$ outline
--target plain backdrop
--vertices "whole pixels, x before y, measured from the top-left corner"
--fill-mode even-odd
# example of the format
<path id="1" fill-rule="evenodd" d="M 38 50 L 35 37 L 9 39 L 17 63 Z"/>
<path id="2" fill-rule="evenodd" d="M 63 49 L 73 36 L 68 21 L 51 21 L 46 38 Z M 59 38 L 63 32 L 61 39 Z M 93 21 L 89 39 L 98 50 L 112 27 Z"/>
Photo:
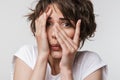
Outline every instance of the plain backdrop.
<path id="1" fill-rule="evenodd" d="M 26 17 L 24 16 L 30 12 L 29 8 L 34 8 L 35 3 L 36 5 L 36 0 L 0 0 L 0 80 L 10 80 L 10 73 L 12 64 L 12 55 L 22 46 L 26 44 L 34 44 L 35 42 L 34 38 L 30 30 L 29 23 Z M 104 61 L 108 66 L 108 80 L 119 80 L 120 78 L 119 74 L 120 72 L 120 35 L 119 37 L 120 31 L 120 0 L 92 0 L 94 4 L 95 12 L 96 16 L 97 28 L 95 37 L 91 39 L 93 41 L 87 41 L 82 49 L 85 50 L 89 50 L 97 52 Z"/>

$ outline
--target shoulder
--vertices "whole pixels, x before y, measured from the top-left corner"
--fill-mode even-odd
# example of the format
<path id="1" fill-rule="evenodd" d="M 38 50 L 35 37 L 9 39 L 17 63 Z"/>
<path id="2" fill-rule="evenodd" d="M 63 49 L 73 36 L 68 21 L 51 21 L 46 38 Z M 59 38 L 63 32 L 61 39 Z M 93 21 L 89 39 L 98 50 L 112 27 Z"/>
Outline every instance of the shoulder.
<path id="1" fill-rule="evenodd" d="M 37 54 L 37 47 L 34 45 L 23 45 L 13 56 L 13 64 L 17 57 L 18 58 L 20 59 L 30 67 L 33 68 L 36 60 Z"/>
<path id="2" fill-rule="evenodd" d="M 98 53 L 91 51 L 78 51 L 76 57 L 77 64 L 78 63 L 80 63 L 84 65 L 84 67 L 87 66 L 96 66 L 101 65 L 101 66 L 105 65 L 102 59 L 98 54 Z"/>
<path id="3" fill-rule="evenodd" d="M 19 50 L 25 50 L 28 51 L 33 50 L 37 47 L 34 45 L 23 45 L 22 48 L 21 46 Z"/>
<path id="4" fill-rule="evenodd" d="M 35 51 L 36 53 L 36 48 L 38 48 L 34 45 L 23 45 L 15 54 L 15 55 L 20 54 L 29 55 L 36 54 Z"/>
<path id="5" fill-rule="evenodd" d="M 90 74 L 96 71 L 101 68 L 103 68 L 103 72 L 102 70 L 103 74 L 103 76 L 106 76 L 107 72 L 107 67 L 103 60 L 102 59 L 98 54 L 98 53 L 91 51 L 78 51 L 76 56 L 75 63 L 78 65 L 76 65 L 78 70 L 80 70 L 81 74 L 83 79 L 89 75 Z"/>
<path id="6" fill-rule="evenodd" d="M 98 53 L 91 51 L 78 51 L 76 55 L 76 58 L 77 60 L 80 59 L 83 61 L 89 61 L 96 60 L 94 61 L 99 60 L 97 61 L 101 60 L 100 55 L 99 57 Z"/>

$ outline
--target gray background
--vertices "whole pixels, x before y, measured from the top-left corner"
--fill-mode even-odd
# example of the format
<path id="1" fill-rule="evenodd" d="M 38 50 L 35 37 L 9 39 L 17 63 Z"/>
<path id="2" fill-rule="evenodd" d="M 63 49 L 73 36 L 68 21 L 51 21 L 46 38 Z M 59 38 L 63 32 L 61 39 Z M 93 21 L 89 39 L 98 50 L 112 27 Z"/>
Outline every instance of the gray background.
<path id="1" fill-rule="evenodd" d="M 29 8 L 34 7 L 34 6 L 36 2 L 35 0 L 0 0 L 0 80 L 10 80 L 10 73 L 11 69 L 12 55 L 22 46 L 26 44 L 34 44 L 35 42 L 34 38 L 29 28 L 29 24 L 24 16 L 25 15 L 30 12 L 28 9 Z M 120 72 L 120 61 L 119 63 L 120 57 L 120 36 L 117 35 L 120 34 L 120 0 L 92 0 L 94 4 L 95 11 L 97 23 L 97 28 L 95 37 L 92 40 L 94 41 L 87 41 L 82 49 L 87 50 L 85 49 L 97 52 L 101 57 L 108 65 L 109 72 L 108 76 L 108 80 L 119 80 L 120 78 L 119 74 Z"/>

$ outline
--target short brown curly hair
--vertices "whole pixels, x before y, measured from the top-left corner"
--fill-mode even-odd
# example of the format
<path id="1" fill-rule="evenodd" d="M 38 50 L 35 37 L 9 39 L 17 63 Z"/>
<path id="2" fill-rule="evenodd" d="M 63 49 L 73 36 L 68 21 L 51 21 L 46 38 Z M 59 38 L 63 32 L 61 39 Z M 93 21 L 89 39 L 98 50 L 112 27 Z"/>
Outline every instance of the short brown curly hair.
<path id="1" fill-rule="evenodd" d="M 33 9 L 31 14 L 28 14 L 28 20 L 31 21 L 31 30 L 33 33 L 34 34 L 36 30 L 35 27 L 35 22 L 36 18 L 38 18 L 40 14 L 38 13 L 43 12 L 46 10 L 46 9 L 48 5 L 52 4 L 56 4 L 58 8 L 62 13 L 64 17 L 68 19 L 72 19 L 75 23 L 79 20 L 77 19 L 81 19 L 81 23 L 80 38 L 82 43 L 81 46 L 82 47 L 86 39 L 87 39 L 93 36 L 96 29 L 96 25 L 95 18 L 94 10 L 92 2 L 89 0 L 39 0 L 34 10 Z"/>

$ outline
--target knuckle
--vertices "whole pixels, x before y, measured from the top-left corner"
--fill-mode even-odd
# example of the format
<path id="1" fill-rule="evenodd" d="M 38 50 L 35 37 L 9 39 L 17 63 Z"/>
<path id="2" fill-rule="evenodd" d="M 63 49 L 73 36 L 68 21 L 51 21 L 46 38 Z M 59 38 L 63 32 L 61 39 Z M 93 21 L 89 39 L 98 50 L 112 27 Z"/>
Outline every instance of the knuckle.
<path id="1" fill-rule="evenodd" d="M 72 48 L 71 51 L 71 53 L 74 53 L 75 51 L 76 50 Z"/>
<path id="2" fill-rule="evenodd" d="M 74 48 L 76 52 L 78 48 L 78 47 L 76 45 Z"/>

